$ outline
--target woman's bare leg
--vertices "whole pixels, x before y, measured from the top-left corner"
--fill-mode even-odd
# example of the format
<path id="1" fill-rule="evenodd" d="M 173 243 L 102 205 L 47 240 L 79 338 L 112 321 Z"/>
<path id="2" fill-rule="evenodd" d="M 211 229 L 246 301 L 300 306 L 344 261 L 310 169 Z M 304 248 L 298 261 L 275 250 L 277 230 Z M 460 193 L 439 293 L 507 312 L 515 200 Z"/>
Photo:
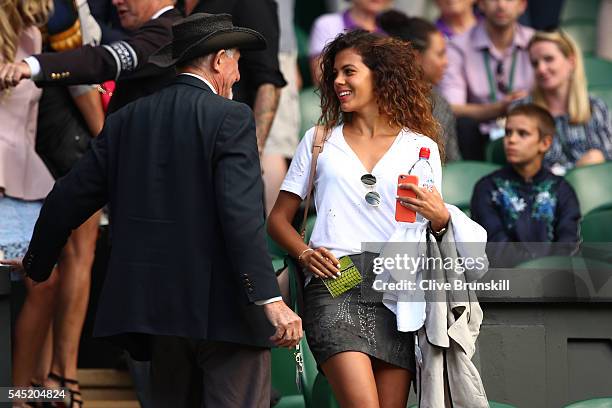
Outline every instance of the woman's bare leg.
<path id="1" fill-rule="evenodd" d="M 57 268 L 55 268 L 47 281 L 40 283 L 34 283 L 30 279 L 25 280 L 27 291 L 26 299 L 17 319 L 14 333 L 12 374 L 14 386 L 23 387 L 29 386 L 34 376 L 41 358 L 41 351 L 50 327 L 56 300 L 57 278 Z"/>
<path id="2" fill-rule="evenodd" d="M 53 355 L 53 339 L 52 324 L 50 324 L 43 346 L 40 353 L 40 357 L 31 379 L 32 383 L 44 385 L 45 381 L 47 377 L 51 366 Z"/>
<path id="3" fill-rule="evenodd" d="M 379 360 L 373 359 L 372 366 L 373 364 L 374 373 L 380 406 L 384 408 L 405 408 L 407 404 L 412 376 L 410 371 Z"/>
<path id="4" fill-rule="evenodd" d="M 360 352 L 343 352 L 335 355 L 322 364 L 322 368 L 341 407 L 346 408 L 380 408 L 376 383 L 370 356 Z"/>
<path id="5" fill-rule="evenodd" d="M 53 347 L 53 362 L 50 371 L 60 376 L 71 379 L 77 379 L 77 363 L 79 342 L 88 304 L 91 278 L 91 270 L 93 263 L 99 224 L 100 212 L 98 212 L 73 232 L 64 248 L 59 265 L 59 273 L 58 302 L 54 316 L 53 328 L 54 332 Z"/>

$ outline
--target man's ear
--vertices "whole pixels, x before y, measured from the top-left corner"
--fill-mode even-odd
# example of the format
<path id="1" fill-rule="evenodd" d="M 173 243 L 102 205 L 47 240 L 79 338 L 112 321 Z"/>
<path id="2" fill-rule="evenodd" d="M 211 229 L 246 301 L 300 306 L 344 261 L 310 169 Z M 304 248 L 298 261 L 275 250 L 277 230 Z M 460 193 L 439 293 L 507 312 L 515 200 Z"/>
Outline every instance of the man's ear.
<path id="1" fill-rule="evenodd" d="M 221 66 L 223 63 L 223 55 L 225 54 L 225 50 L 221 49 L 223 50 L 220 50 L 216 53 L 215 54 L 211 60 L 211 67 L 214 73 L 215 72 L 220 72 L 221 70 Z"/>
<path id="2" fill-rule="evenodd" d="M 553 135 L 543 135 L 540 140 L 540 149 L 542 153 L 546 153 L 550 148 L 552 144 L 553 139 Z"/>

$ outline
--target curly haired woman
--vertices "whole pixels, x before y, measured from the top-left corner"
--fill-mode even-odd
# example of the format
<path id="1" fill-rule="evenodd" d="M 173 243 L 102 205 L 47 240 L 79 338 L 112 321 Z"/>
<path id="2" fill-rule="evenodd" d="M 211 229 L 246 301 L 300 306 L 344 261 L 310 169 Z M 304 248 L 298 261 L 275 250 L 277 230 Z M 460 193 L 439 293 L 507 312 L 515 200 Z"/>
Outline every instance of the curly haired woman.
<path id="1" fill-rule="evenodd" d="M 440 131 L 432 115 L 428 83 L 424 79 L 414 51 L 399 40 L 359 30 L 341 34 L 324 49 L 321 61 L 322 78 L 320 86 L 323 113 L 320 122 L 327 135 L 324 148 L 318 158 L 314 183 L 317 219 L 308 247 L 290 224 L 307 190 L 315 129 L 309 130 L 299 145 L 268 221 L 269 234 L 303 265 L 306 276 L 304 321 L 309 346 L 342 407 L 405 407 L 415 366 L 413 333 L 397 331 L 396 316 L 382 304 L 382 293 L 372 290 L 373 260 L 378 254 L 361 250 L 364 242 L 387 242 L 398 226 L 395 216 L 398 175 L 408 173 L 411 165 L 417 161 L 421 147 L 430 148 L 435 187 L 432 191 L 410 184 L 402 184 L 401 188 L 413 190 L 417 198 L 401 200 L 402 204 L 429 220 L 432 231 L 442 233 L 449 220 L 449 214 L 438 191 L 441 183 L 441 150 Z M 336 297 L 331 297 L 323 281 L 340 275 L 340 259 L 348 255 L 363 277 L 362 283 Z"/>

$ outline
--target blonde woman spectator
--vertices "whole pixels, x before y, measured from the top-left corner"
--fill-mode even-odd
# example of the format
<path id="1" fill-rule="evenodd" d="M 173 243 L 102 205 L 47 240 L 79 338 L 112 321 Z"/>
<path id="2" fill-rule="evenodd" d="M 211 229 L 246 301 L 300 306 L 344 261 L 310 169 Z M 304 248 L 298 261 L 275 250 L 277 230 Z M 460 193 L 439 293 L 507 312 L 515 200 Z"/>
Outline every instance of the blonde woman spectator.
<path id="1" fill-rule="evenodd" d="M 13 383 L 23 387 L 29 384 L 55 386 L 66 386 L 74 392 L 69 395 L 72 402 L 78 404 L 78 385 L 76 381 L 78 346 L 88 302 L 90 275 L 94 254 L 99 217 L 95 216 L 74 231 L 63 250 L 58 266 L 57 277 L 43 290 L 30 285 L 31 281 L 26 279 L 28 294 L 16 324 L 13 363 Z M 33 116 L 28 119 L 28 126 L 36 133 L 36 138 L 57 139 L 61 132 L 70 132 L 75 130 L 66 126 L 66 122 L 79 121 L 81 115 L 91 136 L 97 135 L 103 126 L 104 118 L 99 92 L 90 85 L 78 85 L 64 89 L 57 87 L 45 90 Z M 98 44 L 100 39 L 100 29 L 91 16 L 86 2 L 79 0 L 78 4 L 50 2 L 47 7 L 55 6 L 46 31 L 48 35 L 46 43 L 50 48 L 58 51 L 77 47 L 83 44 Z M 58 168 L 50 158 L 40 154 L 53 176 L 59 177 Z M 29 49 L 15 60 L 40 52 L 40 45 L 35 49 Z M 32 82 L 26 81 L 15 88 L 34 88 L 39 96 L 39 91 Z M 7 251 L 5 259 L 21 258 L 24 254 Z M 23 232 L 26 245 L 32 228 L 24 228 Z M 26 101 L 16 100 L 12 106 L 22 109 Z M 74 103 L 78 109 L 62 109 L 60 105 Z M 34 136 L 32 136 L 32 153 L 34 148 Z M 52 184 L 40 198 L 44 198 Z M 23 7 L 32 9 L 31 4 Z"/>
<path id="2" fill-rule="evenodd" d="M 0 95 L 0 217 L 2 225 L 0 229 L 0 259 L 12 259 L 24 257 L 33 228 L 44 199 L 53 186 L 53 178 L 43 162 L 35 151 L 35 141 L 38 104 L 42 91 L 31 82 L 24 82 L 12 89 L 3 91 Z M 10 0 L 4 1 L 0 12 L 0 61 L 7 62 L 18 61 L 27 56 L 41 51 L 42 43 L 41 34 L 38 27 L 45 23 L 50 12 L 52 3 L 46 0 Z M 48 332 L 40 327 L 48 327 L 53 309 L 55 272 L 52 278 L 43 285 L 32 286 L 30 279 L 25 283 L 29 291 L 37 294 L 26 298 L 22 311 L 30 312 L 31 318 L 27 321 L 20 319 L 15 327 L 15 355 L 32 343 L 36 351 L 40 350 Z M 29 357 L 18 369 L 34 372 L 37 360 Z M 30 382 L 30 377 L 20 381 L 14 373 L 14 384 L 20 386 L 27 386 Z M 5 81 L 10 81 L 12 77 L 11 72 L 2 72 Z M 4 65 L 3 70 L 11 69 L 12 65 Z M 16 281 L 20 276 L 12 276 Z"/>
<path id="3" fill-rule="evenodd" d="M 572 167 L 597 163 L 612 159 L 612 117 L 606 104 L 600 99 L 588 94 L 581 50 L 570 36 L 560 31 L 554 32 L 537 32 L 528 45 L 529 54 L 535 73 L 535 85 L 530 96 L 516 103 L 521 104 L 532 102 L 547 109 L 554 116 L 557 134 L 549 151 L 545 157 L 545 163 L 555 174 L 562 174 Z"/>
<path id="4" fill-rule="evenodd" d="M 378 15 L 392 4 L 392 0 L 350 0 L 351 6 L 345 11 L 336 13 L 324 14 L 316 19 L 311 30 L 309 45 L 309 53 L 311 65 L 311 73 L 313 82 L 318 85 L 321 73 L 320 62 L 320 55 L 326 44 L 330 42 L 339 34 L 351 29 L 362 29 L 372 32 L 382 32 L 376 21 Z"/>

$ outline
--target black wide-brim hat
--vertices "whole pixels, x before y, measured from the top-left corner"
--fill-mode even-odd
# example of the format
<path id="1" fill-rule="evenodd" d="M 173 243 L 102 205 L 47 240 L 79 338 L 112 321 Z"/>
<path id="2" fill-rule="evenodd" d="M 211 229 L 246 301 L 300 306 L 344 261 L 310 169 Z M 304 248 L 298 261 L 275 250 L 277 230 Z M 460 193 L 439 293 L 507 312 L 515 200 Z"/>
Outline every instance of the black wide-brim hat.
<path id="1" fill-rule="evenodd" d="M 224 49 L 258 50 L 266 48 L 266 42 L 263 36 L 255 30 L 234 26 L 231 14 L 219 14 L 195 13 L 172 25 L 173 40 L 156 51 L 149 59 L 151 63 L 164 68 Z"/>

